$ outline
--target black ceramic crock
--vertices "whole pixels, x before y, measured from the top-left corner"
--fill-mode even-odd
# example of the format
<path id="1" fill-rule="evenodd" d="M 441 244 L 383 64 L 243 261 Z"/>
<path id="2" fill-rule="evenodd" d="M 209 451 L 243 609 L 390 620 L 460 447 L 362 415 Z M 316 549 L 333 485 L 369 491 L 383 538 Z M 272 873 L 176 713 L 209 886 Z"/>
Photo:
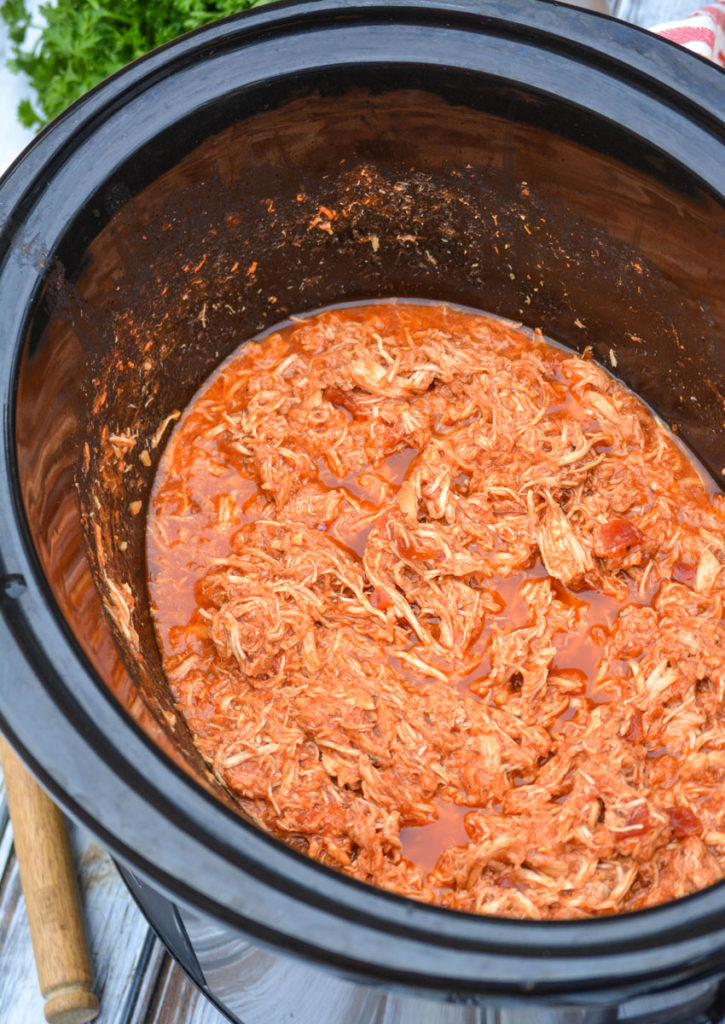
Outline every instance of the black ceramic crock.
<path id="1" fill-rule="evenodd" d="M 0 491 L 0 724 L 35 772 L 70 813 L 90 827 L 138 880 L 150 915 L 196 979 L 229 1012 L 248 1021 L 282 1019 L 322 977 L 331 997 L 297 1020 L 614 1021 L 628 1007 L 629 1019 L 688 1020 L 716 1005 L 725 962 L 725 884 L 647 912 L 582 922 L 539 923 L 471 916 L 401 899 L 326 870 L 259 832 L 234 811 L 200 762 L 163 685 L 145 591 L 144 508 L 168 426 L 208 373 L 241 341 L 295 312 L 378 295 L 446 299 L 522 321 L 581 351 L 585 347 L 652 405 L 719 481 L 725 466 L 725 214 L 725 77 L 715 67 L 639 30 L 545 0 L 399 0 L 395 3 L 318 1 L 277 5 L 212 25 L 166 46 L 109 79 L 50 124 L 0 182 L 0 390 L 3 398 Z M 255 952 L 282 963 L 294 989 L 285 996 L 272 986 L 256 1009 L 234 992 L 263 974 L 241 970 Z M 111 436 L 130 433 L 152 452 L 152 465 L 119 457 Z M 217 984 L 210 949 L 226 942 L 226 982 Z M 357 1002 L 336 1001 L 342 991 L 358 993 Z"/>

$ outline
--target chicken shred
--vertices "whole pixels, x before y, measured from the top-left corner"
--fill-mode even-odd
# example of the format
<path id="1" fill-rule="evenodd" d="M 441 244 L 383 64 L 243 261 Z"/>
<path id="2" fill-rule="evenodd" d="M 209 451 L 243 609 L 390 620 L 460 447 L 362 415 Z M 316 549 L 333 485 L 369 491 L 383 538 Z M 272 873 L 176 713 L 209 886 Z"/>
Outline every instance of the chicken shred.
<path id="1" fill-rule="evenodd" d="M 538 919 L 577 918 L 636 910 L 691 893 L 720 880 L 725 872 L 725 513 L 722 502 L 672 437 L 632 393 L 595 364 L 504 321 L 448 307 L 399 301 L 325 311 L 242 346 L 184 412 L 166 448 L 156 481 L 148 525 L 150 590 L 167 679 L 197 746 L 219 779 L 260 827 L 328 866 L 403 895 L 458 910 Z"/>

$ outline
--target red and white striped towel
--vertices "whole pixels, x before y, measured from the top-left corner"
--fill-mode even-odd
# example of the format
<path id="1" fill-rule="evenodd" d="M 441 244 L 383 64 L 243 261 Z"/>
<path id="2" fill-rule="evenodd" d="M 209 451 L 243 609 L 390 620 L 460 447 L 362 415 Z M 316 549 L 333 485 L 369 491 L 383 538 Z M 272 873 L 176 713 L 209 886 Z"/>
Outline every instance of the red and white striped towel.
<path id="1" fill-rule="evenodd" d="M 705 57 L 725 68 L 725 0 L 716 0 L 701 8 L 685 19 L 661 24 L 653 27 L 653 31 L 701 56 Z"/>

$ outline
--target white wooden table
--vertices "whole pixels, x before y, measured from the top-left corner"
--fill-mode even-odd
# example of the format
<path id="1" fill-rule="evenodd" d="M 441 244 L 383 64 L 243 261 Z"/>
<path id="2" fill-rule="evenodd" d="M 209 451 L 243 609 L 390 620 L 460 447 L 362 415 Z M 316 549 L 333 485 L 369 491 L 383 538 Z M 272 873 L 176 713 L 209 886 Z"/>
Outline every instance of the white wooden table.
<path id="1" fill-rule="evenodd" d="M 183 972 L 171 959 L 135 905 L 109 856 L 96 840 L 82 828 L 70 824 L 70 836 L 78 872 L 84 915 L 96 982 L 95 987 L 101 1006 L 97 1024 L 221 1024 L 225 1019 L 188 980 Z M 0 1024 L 44 1024 L 43 1001 L 39 991 L 2 783 L 0 779 Z"/>
<path id="2" fill-rule="evenodd" d="M 101 1006 L 98 1024 L 222 1024 L 224 1017 L 195 989 L 155 936 L 133 902 L 106 851 L 84 830 L 71 824 L 70 833 L 77 864 L 82 899 L 98 994 Z M 39 992 L 3 789 L 0 777 L 0 1024 L 43 1024 L 43 1001 Z M 5 70 L 0 68 L 0 173 L 33 135 L 15 124 L 14 109 L 27 88 Z M 698 6 L 697 0 L 608 0 L 611 13 L 645 26 L 685 15 Z M 0 27 L 0 65 L 4 64 L 7 40 Z M 270 1024 L 274 1024 L 274 1010 L 270 1007 Z"/>

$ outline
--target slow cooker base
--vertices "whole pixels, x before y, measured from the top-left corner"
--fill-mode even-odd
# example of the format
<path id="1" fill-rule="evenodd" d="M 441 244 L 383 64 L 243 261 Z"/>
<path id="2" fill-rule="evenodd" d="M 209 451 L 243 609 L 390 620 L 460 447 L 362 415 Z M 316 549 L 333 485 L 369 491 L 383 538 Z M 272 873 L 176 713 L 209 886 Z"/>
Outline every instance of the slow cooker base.
<path id="1" fill-rule="evenodd" d="M 445 1001 L 364 985 L 250 942 L 245 936 L 198 912 L 176 905 L 125 867 L 116 864 L 129 891 L 165 946 L 197 987 L 234 1024 L 408 1024 L 620 1024 L 723 1024 L 725 1020 L 725 975 L 708 978 L 663 992 L 632 998 L 623 992 L 610 991 L 606 1005 L 577 1005 L 508 1000 L 501 1002 L 483 993 L 479 996 L 447 994 Z"/>

